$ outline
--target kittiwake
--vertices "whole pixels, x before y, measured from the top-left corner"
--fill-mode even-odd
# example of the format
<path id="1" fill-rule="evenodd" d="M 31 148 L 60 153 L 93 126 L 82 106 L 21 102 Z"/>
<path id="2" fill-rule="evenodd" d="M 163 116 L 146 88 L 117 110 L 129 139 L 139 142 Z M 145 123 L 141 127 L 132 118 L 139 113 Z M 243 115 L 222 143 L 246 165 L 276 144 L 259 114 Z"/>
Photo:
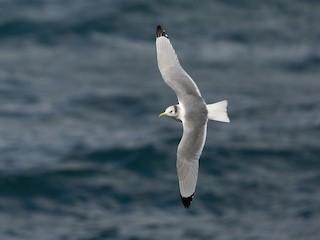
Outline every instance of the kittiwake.
<path id="1" fill-rule="evenodd" d="M 181 198 L 185 208 L 189 208 L 191 202 L 194 196 L 198 176 L 199 160 L 205 143 L 208 119 L 223 122 L 230 122 L 227 112 L 228 101 L 224 100 L 213 104 L 206 104 L 197 86 L 190 76 L 185 71 L 180 64 L 174 49 L 170 42 L 168 35 L 159 25 L 156 30 L 156 47 L 158 67 L 165 83 L 171 87 L 176 94 L 178 99 L 178 104 L 170 106 L 162 113 L 158 116 L 168 116 L 174 119 L 182 122 L 183 128 L 183 134 L 177 149 L 177 160 L 176 164 Z"/>

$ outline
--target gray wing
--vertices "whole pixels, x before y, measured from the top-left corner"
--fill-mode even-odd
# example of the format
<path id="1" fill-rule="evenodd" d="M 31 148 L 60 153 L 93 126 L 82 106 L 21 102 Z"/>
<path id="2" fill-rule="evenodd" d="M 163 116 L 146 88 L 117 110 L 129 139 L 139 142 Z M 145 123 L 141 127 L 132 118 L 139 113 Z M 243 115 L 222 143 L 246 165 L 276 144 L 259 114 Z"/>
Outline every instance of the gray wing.
<path id="1" fill-rule="evenodd" d="M 192 123 L 188 122 L 183 122 L 183 135 L 178 147 L 177 156 L 177 170 L 181 197 L 184 205 L 187 209 L 189 207 L 194 195 L 195 190 L 198 176 L 199 160 L 205 143 L 207 128 L 207 123 L 201 126 L 194 127 Z"/>
<path id="2" fill-rule="evenodd" d="M 157 60 L 159 69 L 162 76 L 165 82 L 173 89 L 177 96 L 180 103 L 183 103 L 187 95 L 201 96 L 200 92 L 197 86 L 190 76 L 189 76 L 181 66 L 178 59 L 173 47 L 171 44 L 167 34 L 165 32 L 159 25 L 156 32 L 156 42 Z"/>

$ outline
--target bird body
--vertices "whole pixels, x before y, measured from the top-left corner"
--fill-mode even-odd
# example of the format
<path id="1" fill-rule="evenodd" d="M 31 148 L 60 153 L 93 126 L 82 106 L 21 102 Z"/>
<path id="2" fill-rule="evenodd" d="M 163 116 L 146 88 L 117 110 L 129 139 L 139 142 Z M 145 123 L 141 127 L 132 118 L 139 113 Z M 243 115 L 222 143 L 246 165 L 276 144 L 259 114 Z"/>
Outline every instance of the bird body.
<path id="1" fill-rule="evenodd" d="M 179 104 L 170 106 L 162 113 L 158 116 L 168 116 L 173 118 L 182 122 L 183 128 L 183 134 L 177 149 L 177 171 L 180 193 L 183 204 L 185 208 L 189 208 L 191 202 L 193 198 L 196 186 L 198 175 L 199 161 L 205 142 L 207 130 L 207 125 L 208 119 L 225 122 L 230 122 L 227 113 L 227 106 L 228 102 L 226 100 L 212 104 L 206 104 L 196 84 L 181 66 L 173 47 L 171 44 L 167 34 L 159 25 L 156 31 L 156 46 L 158 67 L 163 78 L 167 85 L 173 89 L 177 96 Z"/>

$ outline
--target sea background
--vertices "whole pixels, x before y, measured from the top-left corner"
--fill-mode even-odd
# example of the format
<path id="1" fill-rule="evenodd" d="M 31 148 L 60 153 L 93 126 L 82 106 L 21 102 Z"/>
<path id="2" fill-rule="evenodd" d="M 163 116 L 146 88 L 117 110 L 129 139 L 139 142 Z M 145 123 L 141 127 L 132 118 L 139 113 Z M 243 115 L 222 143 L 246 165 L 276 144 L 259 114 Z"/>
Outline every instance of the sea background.
<path id="1" fill-rule="evenodd" d="M 0 240 L 28 239 L 37 240 L 55 240 L 59 239 L 92 240 L 110 239 L 121 240 L 147 239 L 286 240 L 320 240 L 320 2 L 315 0 L 275 0 L 263 1 L 245 0 L 161 1 L 139 0 L 132 1 L 116 0 L 0 0 Z M 182 130 L 179 122 L 157 117 L 167 106 L 177 103 L 176 95 L 163 81 L 157 67 L 155 48 L 155 29 L 159 23 L 165 28 L 176 50 L 182 65 L 197 83 L 208 104 L 228 98 L 231 124 L 209 121 L 207 140 L 200 162 L 200 171 L 195 197 L 189 210 L 185 210 L 179 196 L 175 165 L 176 149 Z"/>

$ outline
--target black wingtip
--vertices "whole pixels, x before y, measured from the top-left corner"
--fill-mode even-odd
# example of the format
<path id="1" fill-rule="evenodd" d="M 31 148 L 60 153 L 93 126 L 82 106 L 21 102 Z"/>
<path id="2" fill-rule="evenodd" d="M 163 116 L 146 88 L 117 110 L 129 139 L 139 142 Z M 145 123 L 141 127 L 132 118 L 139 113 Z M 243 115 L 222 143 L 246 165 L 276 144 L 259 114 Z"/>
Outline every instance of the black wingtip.
<path id="1" fill-rule="evenodd" d="M 181 196 L 181 199 L 185 208 L 188 209 L 194 197 L 194 194 L 190 195 L 192 196 L 186 197 L 186 198 Z"/>
<path id="2" fill-rule="evenodd" d="M 159 25 L 158 24 L 156 31 L 156 38 L 163 36 L 167 38 L 168 38 L 168 34 L 166 33 L 164 29 L 161 29 L 163 28 Z"/>

